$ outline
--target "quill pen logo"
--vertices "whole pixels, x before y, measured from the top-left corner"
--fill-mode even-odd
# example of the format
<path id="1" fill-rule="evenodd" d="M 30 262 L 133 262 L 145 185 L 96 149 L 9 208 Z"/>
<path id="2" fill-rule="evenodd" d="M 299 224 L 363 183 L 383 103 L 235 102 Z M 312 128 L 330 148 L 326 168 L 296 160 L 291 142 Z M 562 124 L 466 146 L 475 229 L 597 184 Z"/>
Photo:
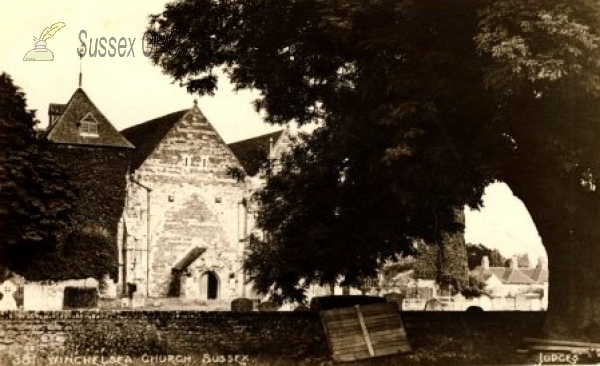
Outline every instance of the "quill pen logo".
<path id="1" fill-rule="evenodd" d="M 35 42 L 35 48 L 26 53 L 22 61 L 53 61 L 54 57 L 52 51 L 46 48 L 47 43 L 46 42 L 49 38 L 53 37 L 56 32 L 66 26 L 66 24 L 62 22 L 57 22 L 48 27 L 43 30 L 39 38 L 39 40 L 34 37 Z"/>

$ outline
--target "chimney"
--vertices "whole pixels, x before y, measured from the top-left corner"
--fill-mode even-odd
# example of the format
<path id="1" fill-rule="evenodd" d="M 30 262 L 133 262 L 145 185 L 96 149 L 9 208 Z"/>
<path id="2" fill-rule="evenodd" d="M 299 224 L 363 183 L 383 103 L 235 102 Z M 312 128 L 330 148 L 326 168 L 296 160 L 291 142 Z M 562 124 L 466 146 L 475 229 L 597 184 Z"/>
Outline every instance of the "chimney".
<path id="1" fill-rule="evenodd" d="M 488 256 L 483 256 L 482 259 L 481 263 L 481 267 L 484 269 L 489 269 L 489 260 Z"/>
<path id="2" fill-rule="evenodd" d="M 50 103 L 48 110 L 49 122 L 48 126 L 48 130 L 50 130 L 59 118 L 64 112 L 66 105 L 62 104 L 60 104 Z"/>
<path id="3" fill-rule="evenodd" d="M 517 255 L 513 255 L 510 261 L 510 268 L 513 269 L 517 269 L 518 267 L 518 259 Z"/>

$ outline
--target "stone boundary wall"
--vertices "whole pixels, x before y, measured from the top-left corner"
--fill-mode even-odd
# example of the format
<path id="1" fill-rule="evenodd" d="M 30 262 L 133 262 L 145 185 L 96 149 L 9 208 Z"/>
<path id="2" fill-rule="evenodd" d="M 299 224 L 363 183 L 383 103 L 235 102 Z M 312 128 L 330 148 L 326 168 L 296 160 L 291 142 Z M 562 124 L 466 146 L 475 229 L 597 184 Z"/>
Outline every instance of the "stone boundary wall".
<path id="1" fill-rule="evenodd" d="M 151 311 L 71 311 L 24 312 L 14 311 L 0 313 L 0 365 L 36 365 L 83 364 L 74 360 L 64 359 L 59 362 L 41 363 L 53 356 L 99 355 L 107 358 L 123 356 L 143 359 L 149 355 L 168 355 L 189 356 L 203 364 L 204 356 L 217 357 L 213 363 L 218 363 L 224 355 L 245 355 L 252 359 L 264 357 L 285 358 L 300 360 L 307 358 L 328 358 L 329 352 L 319 314 L 312 312 L 247 312 Z M 443 343 L 456 350 L 469 346 L 501 359 L 518 348 L 524 337 L 540 337 L 545 318 L 545 312 L 486 312 L 478 314 L 469 314 L 465 312 L 422 312 L 410 311 L 401 314 L 409 342 L 415 351 L 432 349 Z"/>
<path id="2" fill-rule="evenodd" d="M 151 354 L 164 355 L 168 354 L 187 355 L 217 354 L 276 355 L 292 358 L 327 354 L 327 343 L 318 314 L 309 312 L 258 312 L 246 313 L 224 312 L 168 311 L 45 311 L 28 312 L 10 311 L 0 312 L 0 357 L 11 358 L 37 355 L 38 359 L 52 356 L 103 355 L 108 357 L 122 355 L 134 357 Z"/>

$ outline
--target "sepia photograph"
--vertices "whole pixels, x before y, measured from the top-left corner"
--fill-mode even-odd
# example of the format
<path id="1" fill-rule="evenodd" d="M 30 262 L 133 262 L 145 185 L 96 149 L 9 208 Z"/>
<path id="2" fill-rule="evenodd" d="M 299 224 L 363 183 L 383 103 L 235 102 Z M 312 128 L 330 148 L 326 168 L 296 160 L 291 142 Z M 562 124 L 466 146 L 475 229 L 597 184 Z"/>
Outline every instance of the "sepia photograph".
<path id="1" fill-rule="evenodd" d="M 0 316 L 0 366 L 132 365 L 238 366 L 529 365 L 600 365 L 600 195 L 595 182 L 600 173 L 600 0 L 71 0 L 57 1 L 23 0 L 5 3 L 0 14 Z"/>

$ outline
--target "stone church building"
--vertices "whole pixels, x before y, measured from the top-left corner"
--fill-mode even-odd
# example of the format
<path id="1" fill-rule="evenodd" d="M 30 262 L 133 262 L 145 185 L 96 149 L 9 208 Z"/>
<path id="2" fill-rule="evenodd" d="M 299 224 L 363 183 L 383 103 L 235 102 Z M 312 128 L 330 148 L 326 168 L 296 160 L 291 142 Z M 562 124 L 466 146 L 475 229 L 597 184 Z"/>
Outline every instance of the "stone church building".
<path id="1" fill-rule="evenodd" d="M 181 295 L 206 299 L 233 297 L 242 292 L 242 283 L 238 280 L 243 252 L 240 231 L 241 203 L 246 193 L 244 183 L 236 181 L 227 174 L 229 167 L 239 167 L 238 160 L 195 104 L 191 109 L 169 114 L 124 130 L 122 134 L 136 147 L 131 164 L 126 207 L 122 222 L 122 233 L 119 245 L 121 256 L 121 283 L 136 283 L 139 291 L 150 297 L 160 297 Z"/>
<path id="2" fill-rule="evenodd" d="M 165 297 L 170 296 L 206 300 L 226 300 L 251 296 L 251 286 L 245 285 L 242 269 L 242 262 L 245 250 L 245 238 L 254 224 L 246 203 L 254 188 L 249 179 L 237 180 L 230 173 L 233 168 L 248 170 L 255 176 L 260 174 L 249 154 L 264 151 L 265 139 L 269 141 L 268 151 L 275 152 L 274 146 L 289 146 L 284 141 L 289 141 L 289 133 L 282 131 L 228 146 L 195 104 L 192 108 L 169 114 L 123 130 L 122 135 L 135 146 L 129 173 L 127 195 L 119 237 L 120 284 L 135 283 L 138 292 L 148 297 Z"/>
<path id="3" fill-rule="evenodd" d="M 273 164 L 290 145 L 289 130 L 285 130 L 227 145 L 199 109 L 196 102 L 190 108 L 138 124 L 119 132 L 100 111 L 80 87 L 66 104 L 49 104 L 49 128 L 42 133 L 56 146 L 58 159 L 73 173 L 71 179 L 79 183 L 81 201 L 78 205 L 80 231 L 102 237 L 107 253 L 101 257 L 84 242 L 77 243 L 83 270 L 97 263 L 103 264 L 93 276 L 98 279 L 110 277 L 115 282 L 117 295 L 125 295 L 133 291 L 139 295 L 152 298 L 177 297 L 206 300 L 231 300 L 238 297 L 255 297 L 241 270 L 247 236 L 254 226 L 253 214 L 248 206 L 249 196 L 264 182 L 256 156 L 262 156 Z M 237 169 L 244 172 L 247 178 L 241 179 L 230 172 Z M 69 278 L 70 269 L 63 265 L 64 278 Z M 90 277 L 76 274 L 73 278 Z"/>

